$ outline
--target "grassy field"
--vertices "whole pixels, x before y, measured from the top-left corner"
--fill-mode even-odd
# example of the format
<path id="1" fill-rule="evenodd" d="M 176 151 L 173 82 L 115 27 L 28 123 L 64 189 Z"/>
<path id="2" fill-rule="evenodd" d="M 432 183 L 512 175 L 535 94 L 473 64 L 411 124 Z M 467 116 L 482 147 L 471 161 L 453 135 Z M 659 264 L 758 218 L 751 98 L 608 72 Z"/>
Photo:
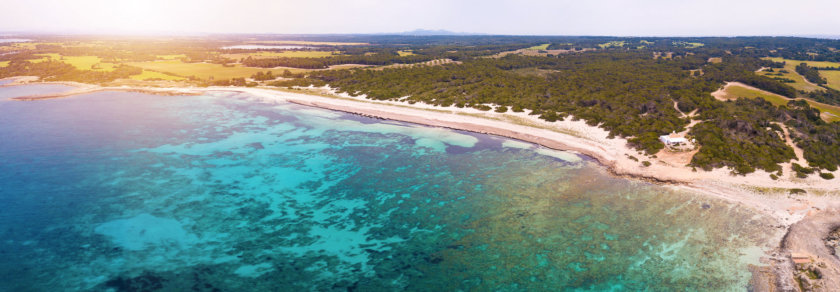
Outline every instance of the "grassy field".
<path id="1" fill-rule="evenodd" d="M 730 99 L 745 98 L 755 98 L 760 97 L 777 106 L 786 105 L 790 99 L 766 92 L 743 87 L 741 86 L 733 85 L 726 88 L 726 98 Z M 825 113 L 822 118 L 828 122 L 836 121 L 840 121 L 840 107 L 834 106 L 812 101 L 805 99 L 813 107 Z"/>
<path id="2" fill-rule="evenodd" d="M 276 44 L 299 45 L 307 45 L 336 46 L 358 46 L 369 45 L 369 43 L 347 42 L 326 42 L 304 41 L 285 41 L 279 40 L 281 41 L 252 41 L 247 43 L 252 44 Z"/>
<path id="3" fill-rule="evenodd" d="M 201 79 L 210 79 L 211 76 L 215 80 L 219 80 L 235 78 L 247 78 L 258 72 L 272 71 L 275 75 L 282 74 L 284 69 L 276 69 L 270 70 L 262 68 L 244 67 L 238 65 L 231 67 L 225 67 L 219 64 L 201 63 L 186 63 L 176 60 L 170 60 L 166 61 L 136 62 L 126 63 L 129 65 L 142 68 L 148 70 L 167 73 L 183 77 L 194 76 Z M 305 72 L 310 70 L 289 68 L 292 73 Z"/>
<path id="4" fill-rule="evenodd" d="M 316 58 L 333 56 L 341 53 L 337 51 L 284 51 L 280 52 L 264 51 L 259 52 L 247 53 L 227 54 L 223 54 L 222 57 L 238 60 L 249 57 L 249 56 L 256 59 L 263 58 L 283 57 L 298 58 Z"/>
<path id="5" fill-rule="evenodd" d="M 622 47 L 626 44 L 625 43 L 624 41 L 614 41 L 606 43 L 600 44 L 599 43 L 599 47 L 603 49 L 603 48 L 616 47 Z"/>
<path id="6" fill-rule="evenodd" d="M 51 59 L 52 60 L 60 61 L 71 65 L 80 70 L 107 71 L 113 71 L 116 65 L 112 63 L 102 62 L 102 59 L 96 56 L 64 56 L 53 53 L 41 54 L 35 55 L 42 57 L 39 59 L 29 60 L 35 63 L 46 61 Z"/>
<path id="7" fill-rule="evenodd" d="M 703 43 L 695 42 L 672 42 L 673 45 L 678 46 L 684 46 L 687 48 L 695 48 L 700 47 L 705 45 Z"/>
<path id="8" fill-rule="evenodd" d="M 183 58 L 186 58 L 186 55 L 182 54 L 175 54 L 173 55 L 156 55 L 156 58 L 162 60 L 175 60 Z"/>
<path id="9" fill-rule="evenodd" d="M 772 75 L 768 74 L 780 73 L 779 70 L 781 69 L 774 69 L 775 72 L 770 72 L 762 71 L 758 73 L 758 74 L 770 77 L 780 77 L 790 79 L 795 81 L 795 83 L 786 83 L 796 89 L 806 91 L 808 92 L 820 89 L 820 87 L 809 83 L 804 79 L 804 77 L 795 72 L 795 68 L 799 63 L 798 61 L 788 60 L 787 61 L 784 68 L 789 73 L 782 73 L 782 76 Z M 780 58 L 771 58 L 769 59 L 775 62 L 780 62 L 784 60 Z"/>
<path id="10" fill-rule="evenodd" d="M 840 67 L 840 63 L 831 62 L 815 61 L 804 61 L 794 60 L 779 58 L 768 58 L 771 60 L 775 62 L 786 62 L 786 64 L 790 64 L 793 63 L 794 67 L 799 64 L 802 63 L 806 63 L 809 65 L 807 66 L 816 67 Z"/>
<path id="11" fill-rule="evenodd" d="M 801 63 L 805 63 L 812 67 L 840 67 L 840 63 L 833 62 L 815 61 L 803 61 L 793 60 L 778 58 L 771 58 L 769 59 L 775 62 L 786 62 L 785 68 L 789 67 L 794 68 Z M 840 71 L 834 70 L 820 70 L 819 72 L 828 82 L 826 86 L 839 90 L 840 90 Z"/>
<path id="12" fill-rule="evenodd" d="M 8 61 L 0 61 L 0 67 L 4 67 L 8 66 L 10 62 Z"/>
<path id="13" fill-rule="evenodd" d="M 416 54 L 411 50 L 401 50 L 397 52 L 399 55 L 400 56 L 411 56 Z"/>
<path id="14" fill-rule="evenodd" d="M 827 82 L 827 86 L 837 90 L 840 90 L 840 71 L 834 70 L 820 70 L 820 75 L 826 79 L 828 83 Z"/>
<path id="15" fill-rule="evenodd" d="M 130 79 L 144 81 L 142 80 L 157 79 L 177 81 L 185 80 L 186 78 L 175 76 L 165 74 L 153 71 L 143 70 L 142 74 L 134 75 L 130 76 Z"/>
<path id="16" fill-rule="evenodd" d="M 534 46 L 527 48 L 529 50 L 547 50 L 550 45 L 551 44 L 540 44 L 542 45 Z"/>
<path id="17" fill-rule="evenodd" d="M 12 47 L 20 49 L 32 50 L 36 48 L 37 45 L 54 45 L 63 46 L 63 43 L 57 43 L 51 42 L 53 43 L 43 42 L 25 42 L 21 43 L 13 43 Z"/>

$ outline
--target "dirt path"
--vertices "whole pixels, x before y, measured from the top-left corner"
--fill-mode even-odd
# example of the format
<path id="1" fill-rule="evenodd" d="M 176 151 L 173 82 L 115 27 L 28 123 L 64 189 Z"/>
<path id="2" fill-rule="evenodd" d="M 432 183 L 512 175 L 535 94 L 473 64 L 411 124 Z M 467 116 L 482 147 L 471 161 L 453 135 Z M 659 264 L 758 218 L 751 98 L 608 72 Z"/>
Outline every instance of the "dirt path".
<path id="1" fill-rule="evenodd" d="M 792 140 L 788 129 L 784 124 L 777 122 L 773 122 L 773 124 L 775 124 L 781 127 L 783 131 L 784 137 L 784 139 L 787 145 L 791 147 L 794 151 L 796 157 L 797 163 L 801 164 L 805 163 L 804 154 L 803 150 L 794 144 Z"/>

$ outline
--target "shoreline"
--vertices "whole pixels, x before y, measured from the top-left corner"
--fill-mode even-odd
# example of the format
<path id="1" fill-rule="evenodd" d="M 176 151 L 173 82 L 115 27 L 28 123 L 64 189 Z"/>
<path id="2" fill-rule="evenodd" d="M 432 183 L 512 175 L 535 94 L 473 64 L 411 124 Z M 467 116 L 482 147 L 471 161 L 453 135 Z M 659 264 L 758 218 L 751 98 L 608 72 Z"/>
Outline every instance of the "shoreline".
<path id="1" fill-rule="evenodd" d="M 809 218 L 824 217 L 837 204 L 840 192 L 836 182 L 825 180 L 813 175 L 806 179 L 796 179 L 790 169 L 791 162 L 782 164 L 785 175 L 778 180 L 773 180 L 762 170 L 743 176 L 732 176 L 727 169 L 715 169 L 711 171 L 695 170 L 685 164 L 692 153 L 667 153 L 663 150 L 654 158 L 643 155 L 627 146 L 627 140 L 617 137 L 610 139 L 608 132 L 598 127 L 588 125 L 582 120 L 574 121 L 570 119 L 554 122 L 547 122 L 527 113 L 499 113 L 468 108 L 444 107 L 418 103 L 373 100 L 336 93 L 327 87 L 290 90 L 260 87 L 159 88 L 145 87 L 107 87 L 69 82 L 31 82 L 19 83 L 15 81 L 1 87 L 29 84 L 62 84 L 72 86 L 76 89 L 56 94 L 11 98 L 18 101 L 28 101 L 57 98 L 104 91 L 124 91 L 166 95 L 194 95 L 210 92 L 240 92 L 250 94 L 264 101 L 280 101 L 354 114 L 436 127 L 441 127 L 510 138 L 557 150 L 570 151 L 593 158 L 611 175 L 666 185 L 733 202 L 733 206 L 749 208 L 772 219 L 776 224 L 765 226 L 774 246 L 762 247 L 766 255 L 761 261 L 773 267 L 768 271 L 754 273 L 754 281 L 771 282 L 778 288 L 789 284 L 794 272 L 790 254 L 804 252 L 786 247 L 784 243 L 792 233 L 802 242 L 822 241 L 823 235 L 797 232 L 797 223 Z M 798 188 L 809 190 L 807 194 L 791 195 L 788 190 Z M 828 220 L 840 225 L 839 217 Z M 651 161 L 650 166 L 643 166 L 642 161 Z M 834 173 L 840 178 L 840 170 Z"/>

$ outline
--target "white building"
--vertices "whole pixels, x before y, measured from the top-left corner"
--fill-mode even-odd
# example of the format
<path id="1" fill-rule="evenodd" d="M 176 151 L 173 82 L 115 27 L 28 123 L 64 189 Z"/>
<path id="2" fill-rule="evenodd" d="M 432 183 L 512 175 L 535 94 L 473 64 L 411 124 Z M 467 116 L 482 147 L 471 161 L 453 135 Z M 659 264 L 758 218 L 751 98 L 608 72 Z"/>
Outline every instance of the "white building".
<path id="1" fill-rule="evenodd" d="M 679 137 L 677 134 L 673 133 L 669 135 L 664 135 L 659 137 L 659 140 L 663 142 L 666 146 L 672 146 L 670 147 L 679 146 L 684 146 L 688 144 L 688 140 L 683 137 Z"/>

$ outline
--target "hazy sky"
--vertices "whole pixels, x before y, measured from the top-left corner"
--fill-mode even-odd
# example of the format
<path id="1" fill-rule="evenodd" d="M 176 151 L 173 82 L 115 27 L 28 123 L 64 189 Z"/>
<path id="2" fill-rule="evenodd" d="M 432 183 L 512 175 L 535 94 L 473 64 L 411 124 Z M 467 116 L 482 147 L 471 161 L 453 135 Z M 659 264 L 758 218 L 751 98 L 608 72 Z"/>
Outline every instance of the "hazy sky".
<path id="1" fill-rule="evenodd" d="M 625 36 L 678 35 L 682 36 L 713 35 L 840 35 L 840 0 L 799 0 L 795 1 L 765 0 L 707 0 L 703 1 L 657 0 L 624 1 L 612 0 L 589 1 L 585 0 L 570 1 L 426 0 L 405 1 L 399 0 L 296 0 L 263 1 L 253 0 L 226 1 L 213 0 L 0 0 L 0 31 L 84 32 L 105 33 L 365 33 L 398 32 L 419 29 L 442 29 L 459 32 L 542 35 L 614 35 Z"/>

